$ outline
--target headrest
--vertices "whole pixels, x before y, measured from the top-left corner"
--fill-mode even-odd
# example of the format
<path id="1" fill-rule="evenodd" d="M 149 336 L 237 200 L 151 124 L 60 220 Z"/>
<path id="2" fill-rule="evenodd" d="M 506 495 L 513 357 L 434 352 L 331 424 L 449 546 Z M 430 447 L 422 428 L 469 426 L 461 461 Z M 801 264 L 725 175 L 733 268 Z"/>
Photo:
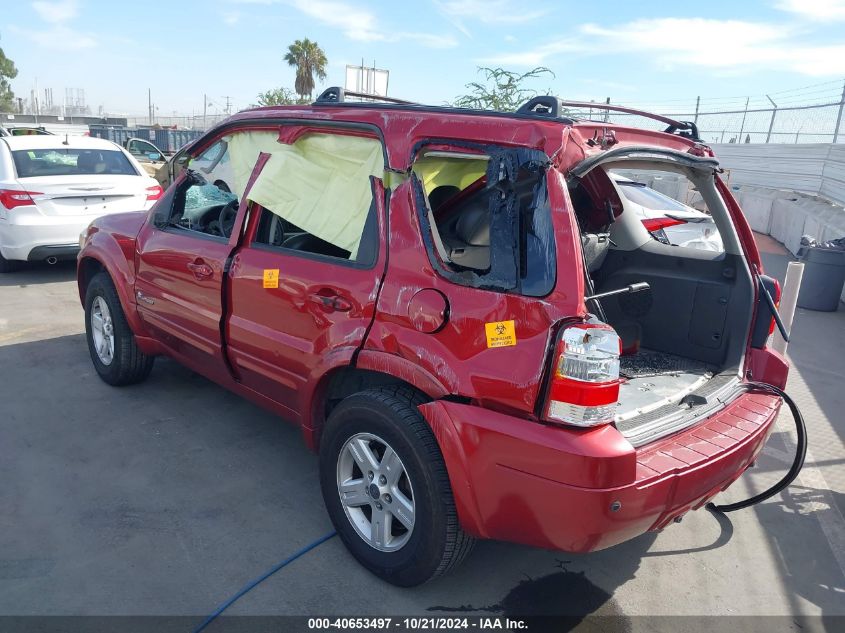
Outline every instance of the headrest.
<path id="1" fill-rule="evenodd" d="M 490 213 L 486 205 L 476 203 L 462 212 L 457 222 L 455 229 L 460 240 L 471 246 L 490 246 Z"/>

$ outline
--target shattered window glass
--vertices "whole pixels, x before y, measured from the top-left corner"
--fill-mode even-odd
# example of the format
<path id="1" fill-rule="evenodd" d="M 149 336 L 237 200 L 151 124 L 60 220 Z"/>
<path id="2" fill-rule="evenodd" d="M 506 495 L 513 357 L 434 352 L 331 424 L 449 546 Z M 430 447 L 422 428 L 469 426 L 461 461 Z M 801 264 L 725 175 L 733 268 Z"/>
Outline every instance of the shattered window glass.
<path id="1" fill-rule="evenodd" d="M 233 193 L 224 191 L 217 186 L 212 184 L 206 183 L 207 184 L 191 186 L 186 192 L 185 207 L 186 211 L 200 207 L 217 204 L 225 204 L 237 200 L 237 196 Z"/>
<path id="2" fill-rule="evenodd" d="M 442 274 L 454 282 L 465 285 L 517 292 L 532 296 L 542 296 L 551 291 L 555 277 L 555 250 L 546 189 L 545 169 L 549 160 L 541 152 L 526 149 L 506 150 L 490 147 L 472 147 L 472 153 L 435 151 L 423 152 L 414 165 L 417 209 L 425 229 L 424 236 L 430 257 Z"/>

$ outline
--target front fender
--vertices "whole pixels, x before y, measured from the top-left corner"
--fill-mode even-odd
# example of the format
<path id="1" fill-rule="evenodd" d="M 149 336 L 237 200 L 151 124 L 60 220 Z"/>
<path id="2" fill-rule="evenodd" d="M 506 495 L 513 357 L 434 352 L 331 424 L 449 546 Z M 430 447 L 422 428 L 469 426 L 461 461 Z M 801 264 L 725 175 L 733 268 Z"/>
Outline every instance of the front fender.
<path id="1" fill-rule="evenodd" d="M 100 225 L 98 220 L 89 230 L 84 244 L 78 256 L 77 279 L 80 298 L 83 306 L 90 276 L 89 272 L 93 262 L 111 277 L 121 303 L 122 308 L 130 328 L 136 336 L 148 336 L 142 320 L 139 316 L 134 295 L 135 275 L 135 250 L 137 230 L 133 231 L 109 229 Z M 143 220 L 146 214 L 140 214 Z"/>

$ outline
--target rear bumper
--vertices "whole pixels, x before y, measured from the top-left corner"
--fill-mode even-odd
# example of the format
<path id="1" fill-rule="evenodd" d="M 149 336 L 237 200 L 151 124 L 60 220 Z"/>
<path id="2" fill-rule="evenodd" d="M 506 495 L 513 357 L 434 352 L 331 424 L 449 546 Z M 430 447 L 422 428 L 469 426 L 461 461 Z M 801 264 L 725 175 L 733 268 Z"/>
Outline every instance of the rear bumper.
<path id="1" fill-rule="evenodd" d="M 49 258 L 54 258 L 60 261 L 67 261 L 76 259 L 80 249 L 78 244 L 61 245 L 37 246 L 28 253 L 28 261 L 43 261 Z"/>
<path id="2" fill-rule="evenodd" d="M 700 507 L 736 480 L 755 459 L 770 433 L 781 403 L 778 397 L 746 393 L 709 418 L 686 430 L 635 450 L 613 427 L 585 430 L 545 426 L 472 406 L 438 400 L 420 407 L 432 427 L 443 451 L 463 529 L 477 536 L 573 552 L 587 552 L 607 548 L 651 530 L 658 530 L 689 511 Z"/>
<path id="3" fill-rule="evenodd" d="M 69 249 L 75 249 L 71 257 L 75 256 L 79 249 L 79 235 L 95 218 L 90 216 L 50 217 L 32 215 L 26 217 L 26 224 L 20 218 L 12 222 L 0 220 L 0 251 L 5 258 L 11 260 L 28 260 L 45 259 L 51 254 L 46 254 L 42 257 L 36 256 L 49 249 L 56 249 L 62 252 L 62 258 L 71 253 Z"/>

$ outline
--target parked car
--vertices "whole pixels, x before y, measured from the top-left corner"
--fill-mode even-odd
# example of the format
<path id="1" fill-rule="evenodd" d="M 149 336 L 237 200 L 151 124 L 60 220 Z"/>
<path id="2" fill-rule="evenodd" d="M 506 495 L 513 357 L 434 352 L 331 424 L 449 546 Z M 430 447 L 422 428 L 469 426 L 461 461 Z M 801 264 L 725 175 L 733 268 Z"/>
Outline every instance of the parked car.
<path id="1" fill-rule="evenodd" d="M 95 218 L 113 213 L 146 210 L 162 195 L 162 189 L 156 181 L 145 175 L 136 161 L 124 150 L 111 142 L 79 136 L 32 135 L 0 138 L 0 272 L 11 272 L 19 261 L 47 261 L 52 264 L 61 259 L 74 259 L 79 250 L 79 237 L 82 230 Z"/>
<path id="2" fill-rule="evenodd" d="M 232 192 L 233 175 L 229 160 L 226 141 L 221 140 L 200 155 L 189 160 L 191 168 L 202 173 L 204 178 L 224 192 Z M 165 187 L 171 179 L 169 160 L 161 150 L 152 143 L 143 139 L 131 138 L 124 143 L 126 148 L 142 165 L 147 173 L 155 178 Z M 185 155 L 181 150 L 171 158 L 175 163 L 179 162 Z"/>
<path id="3" fill-rule="evenodd" d="M 677 122 L 664 134 L 565 117 L 552 98 L 542 97 L 511 113 L 368 102 L 344 103 L 342 89 L 330 89 L 311 106 L 261 108 L 236 114 L 192 144 L 168 171 L 174 182 L 150 210 L 101 217 L 88 228 L 79 257 L 78 280 L 90 357 L 100 378 L 114 386 L 146 379 L 158 354 L 171 358 L 299 426 L 308 447 L 318 452 L 322 494 L 332 521 L 349 551 L 371 572 L 396 585 L 417 585 L 456 567 L 480 537 L 573 552 L 598 551 L 673 523 L 729 486 L 756 459 L 773 427 L 781 400 L 742 389 L 748 379 L 783 386 L 789 367 L 766 343 L 774 319 L 758 288 L 768 286 L 748 223 L 717 172 L 718 162 L 691 125 Z M 656 241 L 620 196 L 609 170 L 628 165 L 683 174 L 695 184 L 720 230 L 724 254 Z M 223 149 L 232 170 L 231 193 L 220 190 L 197 165 L 208 152 Z"/>
<path id="4" fill-rule="evenodd" d="M 166 164 L 168 160 L 164 153 L 155 145 L 149 141 L 139 138 L 133 137 L 126 140 L 124 147 L 138 162 L 142 167 L 147 175 L 155 179 L 159 172 Z"/>
<path id="5" fill-rule="evenodd" d="M 0 127 L 0 136 L 20 136 L 43 135 L 53 135 L 53 132 L 51 132 L 42 127 L 13 126 L 4 128 Z"/>
<path id="6" fill-rule="evenodd" d="M 621 195 L 623 204 L 639 216 L 647 230 L 659 241 L 668 244 L 718 252 L 723 252 L 723 244 L 717 227 L 712 217 L 682 203 L 639 182 L 616 175 L 613 179 Z"/>

